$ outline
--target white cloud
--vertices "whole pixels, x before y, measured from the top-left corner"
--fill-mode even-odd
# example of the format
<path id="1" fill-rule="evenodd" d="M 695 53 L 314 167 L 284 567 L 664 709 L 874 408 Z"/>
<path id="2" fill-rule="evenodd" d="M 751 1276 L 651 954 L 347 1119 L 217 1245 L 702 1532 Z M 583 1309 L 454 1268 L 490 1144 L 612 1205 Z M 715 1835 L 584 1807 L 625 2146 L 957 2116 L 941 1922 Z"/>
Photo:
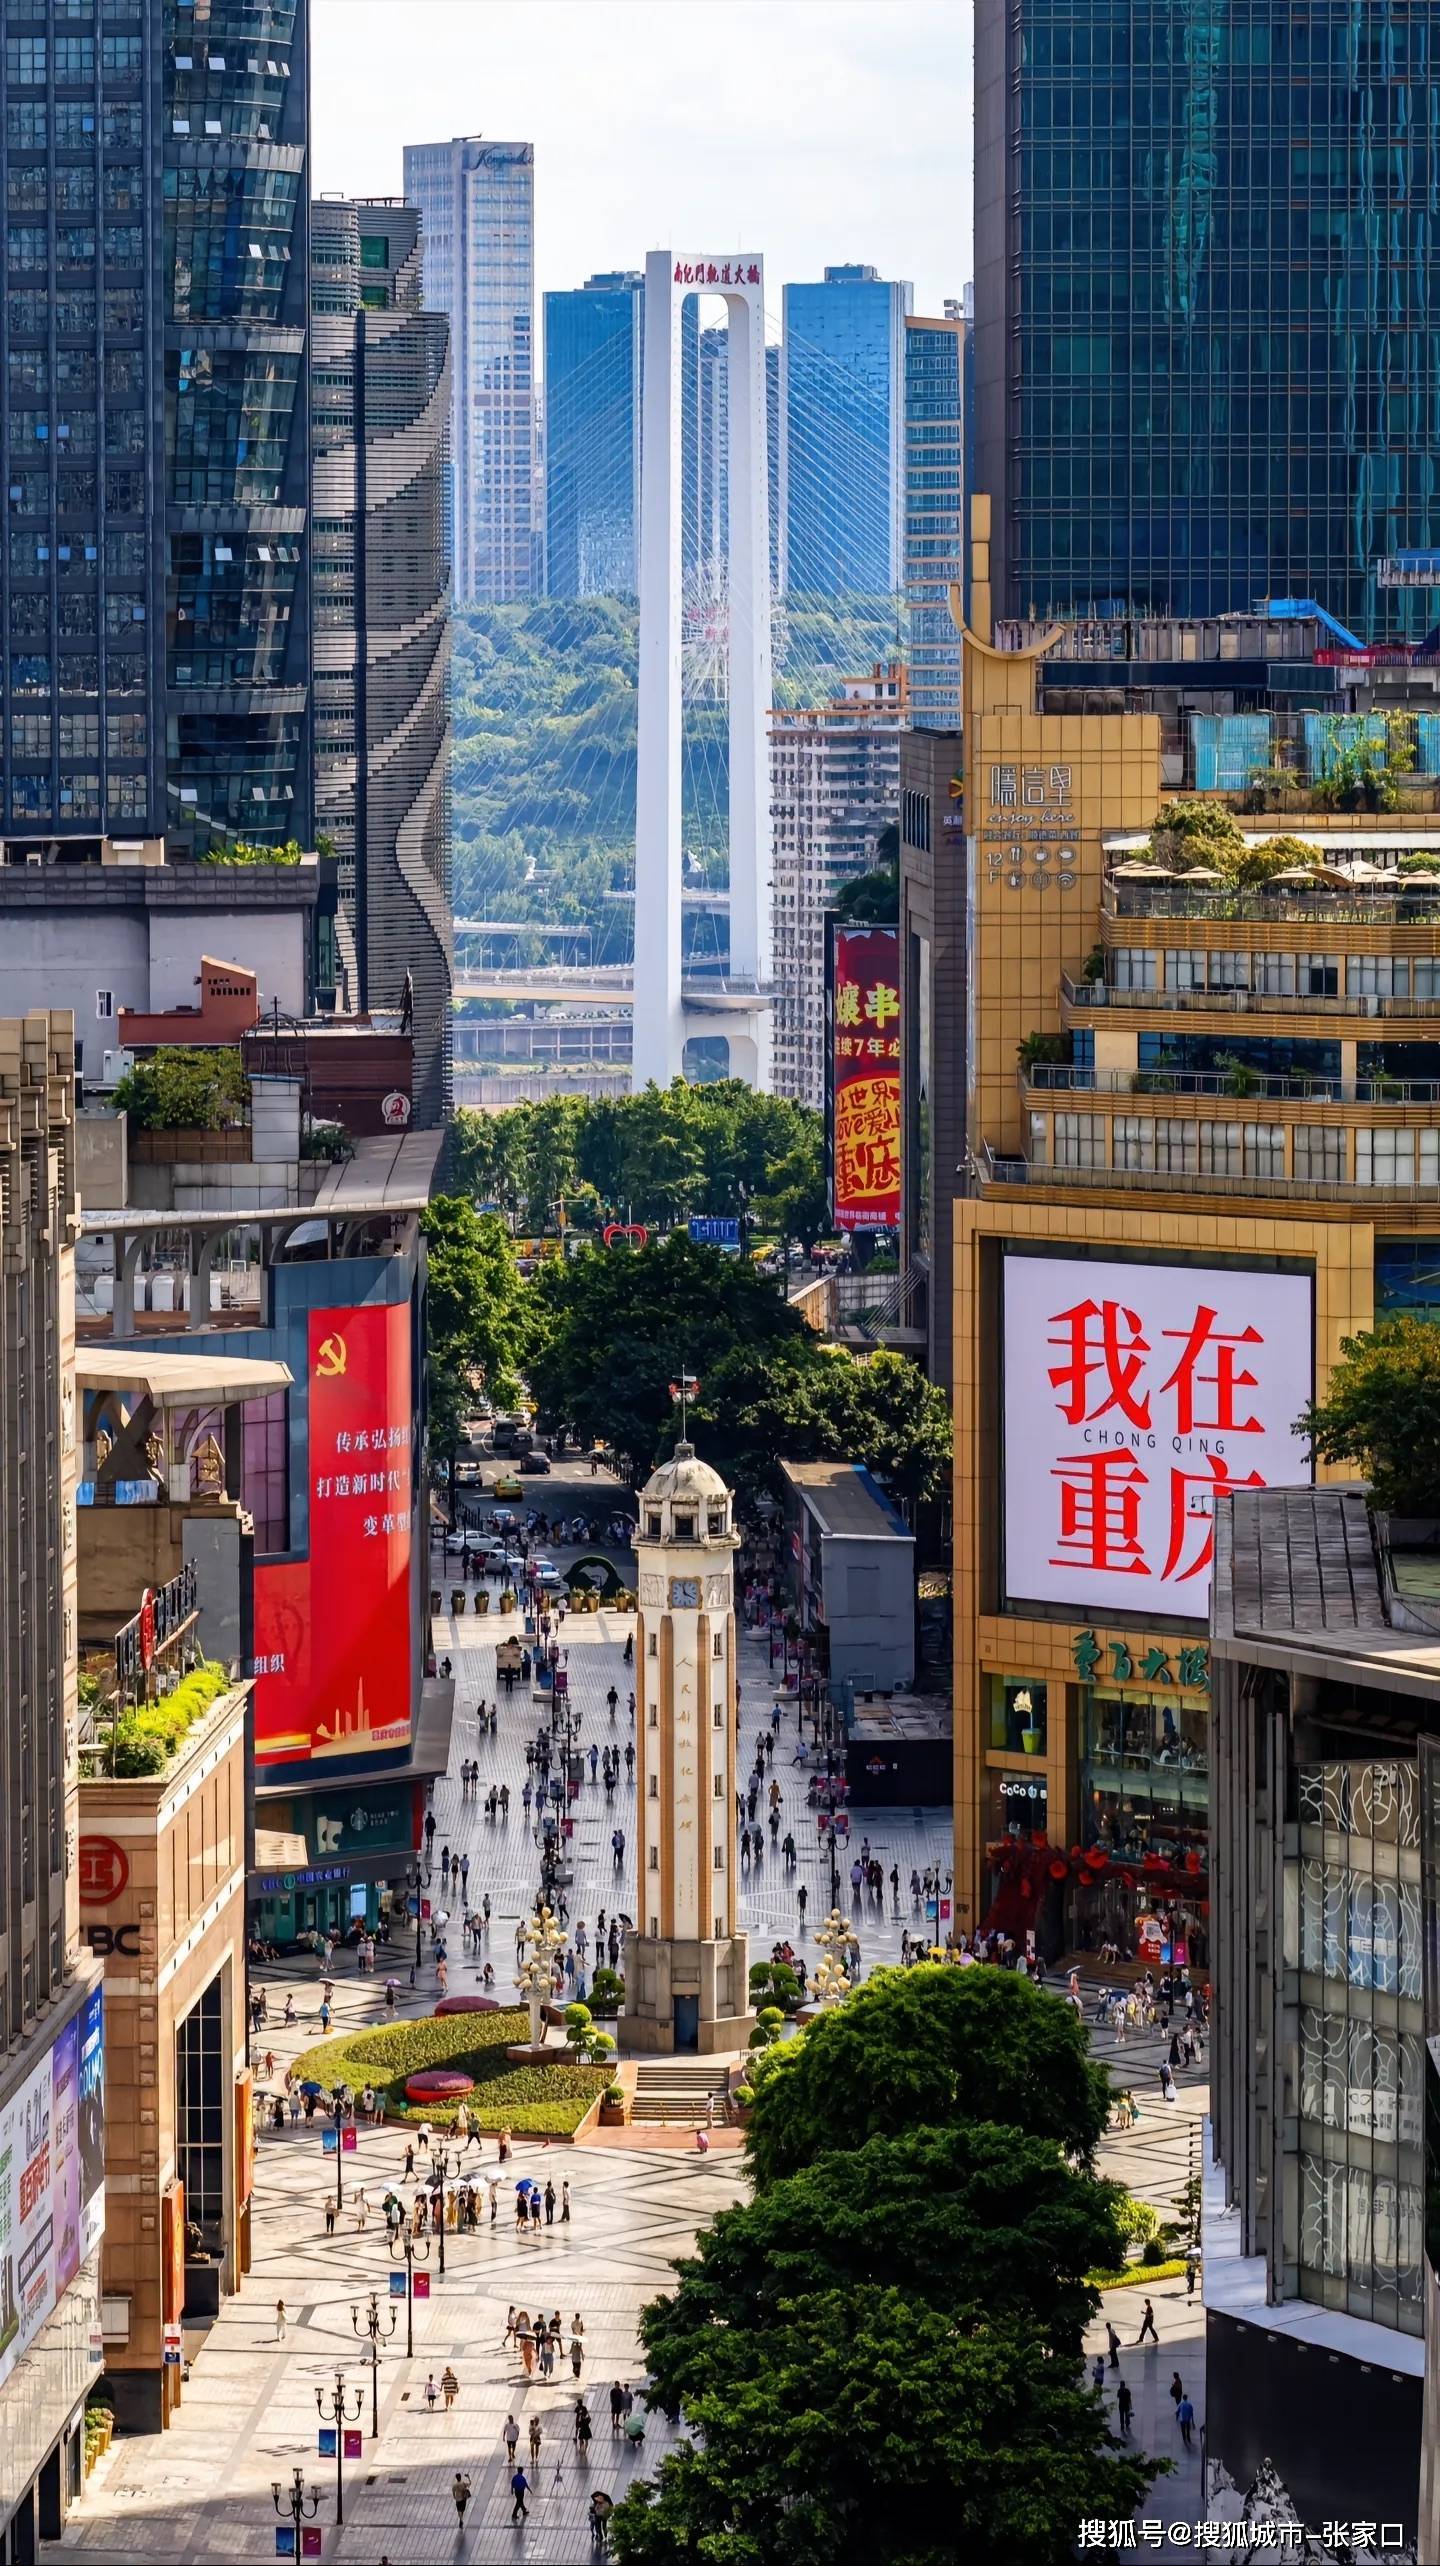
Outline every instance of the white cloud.
<path id="1" fill-rule="evenodd" d="M 355 194 L 401 192 L 403 146 L 472 131 L 536 144 L 536 291 L 578 284 L 595 270 L 638 265 L 653 247 L 762 251 L 777 313 L 782 282 L 819 277 L 826 262 L 864 261 L 915 283 L 917 310 L 936 310 L 970 275 L 972 108 L 968 0 L 313 0 L 313 185 Z"/>

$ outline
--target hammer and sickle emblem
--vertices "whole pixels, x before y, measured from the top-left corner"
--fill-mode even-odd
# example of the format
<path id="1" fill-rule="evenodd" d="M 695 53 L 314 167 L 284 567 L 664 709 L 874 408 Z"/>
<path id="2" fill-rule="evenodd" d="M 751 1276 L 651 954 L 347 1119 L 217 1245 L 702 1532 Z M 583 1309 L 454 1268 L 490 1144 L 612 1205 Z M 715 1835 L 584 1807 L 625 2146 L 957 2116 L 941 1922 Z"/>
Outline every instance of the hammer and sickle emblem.
<path id="1" fill-rule="evenodd" d="M 326 1337 L 320 1345 L 316 1365 L 316 1376 L 330 1378 L 344 1375 L 347 1369 L 347 1350 L 343 1335 L 336 1333 Z"/>

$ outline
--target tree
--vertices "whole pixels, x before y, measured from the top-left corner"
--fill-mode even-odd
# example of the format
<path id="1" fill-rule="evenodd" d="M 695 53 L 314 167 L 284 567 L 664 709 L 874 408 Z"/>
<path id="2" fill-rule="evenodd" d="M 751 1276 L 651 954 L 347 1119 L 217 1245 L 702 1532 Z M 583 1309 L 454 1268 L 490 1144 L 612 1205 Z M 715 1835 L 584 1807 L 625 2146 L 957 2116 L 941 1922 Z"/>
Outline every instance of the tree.
<path id="1" fill-rule="evenodd" d="M 794 1147 L 770 1167 L 766 1181 L 752 1206 L 762 1226 L 775 1229 L 786 1246 L 793 1238 L 808 1256 L 819 1239 L 830 1234 L 832 1223 L 822 1135 L 817 1120 L 814 1130 L 807 1130 Z"/>
<path id="2" fill-rule="evenodd" d="M 819 2153 L 862 2147 L 871 2136 L 895 2135 L 913 2127 L 999 2119 L 1037 2137 L 1054 2139 L 1082 2163 L 1089 2164 L 1109 2116 L 1109 2073 L 1090 2057 L 1085 2031 L 1066 2004 L 1013 1972 L 926 1964 L 906 1970 L 880 1970 L 781 2052 L 781 2068 L 757 2088 L 746 2140 L 751 2169 L 760 2188 L 798 2171 Z"/>
<path id="3" fill-rule="evenodd" d="M 764 2329 L 715 2327 L 696 2337 L 668 2390 L 700 2441 L 663 2461 L 656 2481 L 637 2483 L 611 2517 L 612 2542 L 624 2566 L 853 2566 L 1057 2566 L 1071 2555 L 1081 2519 L 1129 2519 L 1157 2471 L 1155 2463 L 1122 2450 L 1106 2429 L 1101 2399 L 1084 2385 L 1077 2363 L 1054 2353 L 1042 2329 L 1013 2319 L 973 2321 L 897 2288 L 869 2282 L 848 2288 L 799 2291 L 781 2301 Z"/>
<path id="4" fill-rule="evenodd" d="M 117 1111 L 125 1113 L 133 1130 L 222 1129 L 242 1124 L 251 1094 L 238 1049 L 170 1046 L 137 1063 L 116 1085 L 112 1100 Z"/>
<path id="5" fill-rule="evenodd" d="M 532 1388 L 546 1420 L 574 1428 L 583 1440 L 610 1439 L 636 1476 L 648 1471 L 676 1419 L 669 1386 L 684 1369 L 701 1375 L 742 1343 L 763 1350 L 807 1334 L 801 1321 L 750 1264 L 695 1245 L 683 1232 L 634 1252 L 588 1248 L 563 1266 L 552 1262 L 531 1284 L 525 1362 Z"/>
<path id="6" fill-rule="evenodd" d="M 1056 2141 L 985 2122 L 965 2122 L 873 2138 L 853 2152 L 827 2154 L 720 2215 L 698 2236 L 695 2254 L 677 2265 L 679 2288 L 645 2310 L 644 2331 L 650 2371 L 667 2406 L 679 2401 L 696 2337 L 716 2328 L 764 2330 L 786 2298 L 815 2289 L 891 2285 L 960 2317 L 1011 2319 L 1040 2326 L 1052 2348 L 1078 2361 L 1096 2301 L 1085 2274 L 1119 2268 L 1124 2259 L 1124 2188 L 1068 2166 Z"/>
<path id="7" fill-rule="evenodd" d="M 851 1360 L 842 1375 L 847 1412 L 841 1421 L 841 1449 L 870 1468 L 910 1512 L 941 1497 L 950 1470 L 953 1444 L 952 1420 L 946 1395 L 906 1355 L 880 1348 L 866 1358 Z"/>
<path id="8" fill-rule="evenodd" d="M 1207 797 L 1182 797 L 1161 806 L 1152 825 L 1149 842 L 1149 855 L 1157 864 L 1182 869 L 1205 865 L 1228 870 L 1244 852 L 1244 834 L 1225 802 Z"/>
<path id="9" fill-rule="evenodd" d="M 500 1399 L 513 1395 L 521 1319 L 521 1287 L 508 1234 L 497 1215 L 478 1215 L 469 1201 L 458 1197 L 436 1197 L 422 1216 L 421 1226 L 427 1241 L 426 1319 L 430 1368 L 430 1442 L 432 1453 L 449 1464 L 452 1499 L 454 1467 L 464 1421 L 481 1386 Z"/>
<path id="10" fill-rule="evenodd" d="M 1352 1463 L 1369 1478 L 1377 1506 L 1400 1515 L 1440 1516 L 1440 1332 L 1428 1320 L 1406 1315 L 1382 1319 L 1374 1330 L 1342 1341 L 1341 1359 L 1332 1372 L 1324 1398 L 1311 1404 L 1296 1425 L 1312 1439 L 1318 1457 L 1329 1463 Z"/>

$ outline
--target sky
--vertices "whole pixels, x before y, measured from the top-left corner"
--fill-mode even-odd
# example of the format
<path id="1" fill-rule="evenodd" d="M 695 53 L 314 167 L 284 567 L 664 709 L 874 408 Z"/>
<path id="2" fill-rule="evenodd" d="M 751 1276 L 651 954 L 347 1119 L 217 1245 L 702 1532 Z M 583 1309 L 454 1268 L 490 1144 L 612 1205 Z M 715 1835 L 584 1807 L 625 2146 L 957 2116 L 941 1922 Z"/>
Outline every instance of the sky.
<path id="1" fill-rule="evenodd" d="M 579 285 L 592 272 L 640 265 L 650 249 L 761 252 L 776 320 L 783 282 L 820 278 L 826 263 L 861 262 L 914 283 L 916 311 L 939 313 L 970 276 L 971 69 L 968 0 L 312 0 L 313 187 L 356 195 L 401 193 L 403 145 L 474 133 L 536 145 L 536 292 Z"/>

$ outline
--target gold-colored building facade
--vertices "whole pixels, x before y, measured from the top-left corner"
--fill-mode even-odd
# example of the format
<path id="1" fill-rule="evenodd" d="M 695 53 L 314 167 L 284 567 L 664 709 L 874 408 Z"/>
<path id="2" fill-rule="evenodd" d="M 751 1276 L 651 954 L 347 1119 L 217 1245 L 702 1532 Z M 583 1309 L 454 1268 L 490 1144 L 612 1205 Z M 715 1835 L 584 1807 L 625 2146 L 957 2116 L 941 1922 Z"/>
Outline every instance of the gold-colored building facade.
<path id="1" fill-rule="evenodd" d="M 967 1166 L 953 1211 L 956 1930 L 1034 1923 L 1043 1948 L 1134 1946 L 1135 1924 L 1155 1908 L 1203 1964 L 1208 1906 L 1205 1620 L 1116 1610 L 1113 1602 L 1029 1605 L 1008 1596 L 1005 1550 L 1004 1258 L 1021 1251 L 1300 1276 L 1312 1294 L 1314 1387 L 1321 1393 L 1345 1337 L 1374 1323 L 1377 1242 L 1433 1243 L 1440 1300 L 1440 1084 L 1367 1070 L 1367 1046 L 1440 1041 L 1440 893 L 1398 894 L 1393 841 L 1440 855 L 1437 819 L 1245 818 L 1247 835 L 1299 834 L 1352 865 L 1366 838 L 1390 860 L 1389 894 L 1347 880 L 1245 893 L 1124 870 L 1162 805 L 1161 724 L 1155 715 L 1037 712 L 1037 663 L 1060 635 L 1027 652 L 1000 652 L 967 631 L 964 649 L 969 1021 L 950 1047 L 966 1073 Z M 1194 1054 L 1193 1037 L 1327 1045 L 1328 1075 L 1172 1074 L 1163 1063 Z"/>

